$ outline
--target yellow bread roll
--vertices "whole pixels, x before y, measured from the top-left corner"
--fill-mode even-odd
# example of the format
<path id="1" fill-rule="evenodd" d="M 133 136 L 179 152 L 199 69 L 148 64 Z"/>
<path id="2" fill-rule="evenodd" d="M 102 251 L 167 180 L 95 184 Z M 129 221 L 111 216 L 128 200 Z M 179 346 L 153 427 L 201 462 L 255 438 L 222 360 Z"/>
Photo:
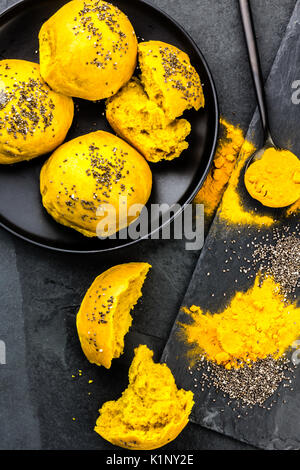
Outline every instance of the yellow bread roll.
<path id="1" fill-rule="evenodd" d="M 133 205 L 138 204 L 145 205 L 151 193 L 152 181 L 151 171 L 145 159 L 134 149 L 128 144 L 114 135 L 104 131 L 96 131 L 74 139 L 64 144 L 55 151 L 42 168 L 40 178 L 40 187 L 43 205 L 52 217 L 58 222 L 74 229 L 89 237 L 104 237 L 112 234 L 127 226 L 139 216 L 135 211 L 129 212 Z"/>
<path id="2" fill-rule="evenodd" d="M 70 96 L 91 100 L 97 100 L 109 97 L 117 92 L 131 77 L 136 66 L 137 50 L 137 40 L 132 26 L 126 15 L 112 4 L 99 0 L 73 0 L 62 7 L 47 21 L 42 26 L 39 35 L 41 73 L 46 82 L 55 90 Z"/>
<path id="3" fill-rule="evenodd" d="M 157 162 L 163 160 L 172 160 L 180 156 L 183 150 L 189 147 L 185 139 L 191 130 L 190 123 L 184 119 L 177 119 L 168 124 L 163 110 L 153 101 L 149 99 L 138 79 L 134 78 L 123 87 L 116 95 L 106 101 L 106 116 L 110 124 L 117 134 L 125 139 L 142 153 L 147 160 L 153 162 Z"/>
<path id="4" fill-rule="evenodd" d="M 52 91 L 41 77 L 39 65 L 28 61 L 12 59 L 0 60 L 0 164 L 8 164 L 31 159 L 54 150 L 64 140 L 73 120 L 74 108 L 72 99 Z"/>
<path id="5" fill-rule="evenodd" d="M 151 100 L 154 101 L 163 109 L 168 120 L 171 121 L 182 115 L 185 110 L 193 108 L 197 110 L 204 106 L 205 102 L 201 83 L 199 75 L 191 64 L 188 55 L 174 46 L 160 41 L 140 42 L 138 46 L 139 63 L 141 70 L 141 80 L 146 92 Z"/>
<path id="6" fill-rule="evenodd" d="M 193 393 L 182 389 L 178 390 L 173 376 L 166 364 L 157 364 L 153 362 L 153 352 L 144 345 L 140 345 L 135 351 L 135 356 L 129 370 L 129 386 L 118 400 L 106 402 L 100 410 L 100 415 L 96 423 L 95 431 L 108 441 L 115 445 L 133 450 L 149 450 L 161 447 L 174 440 L 188 423 L 190 413 L 194 403 L 193 398 Z"/>
<path id="7" fill-rule="evenodd" d="M 124 337 L 127 333 L 132 323 L 132 319 L 130 312 L 136 304 L 142 294 L 141 290 L 146 276 L 151 266 L 146 263 L 126 263 L 128 264 L 117 265 L 106 271 L 97 277 L 87 292 L 84 298 L 77 316 L 77 329 L 82 349 L 88 360 L 92 363 L 109 368 L 113 359 L 118 357 L 123 353 L 124 345 Z"/>

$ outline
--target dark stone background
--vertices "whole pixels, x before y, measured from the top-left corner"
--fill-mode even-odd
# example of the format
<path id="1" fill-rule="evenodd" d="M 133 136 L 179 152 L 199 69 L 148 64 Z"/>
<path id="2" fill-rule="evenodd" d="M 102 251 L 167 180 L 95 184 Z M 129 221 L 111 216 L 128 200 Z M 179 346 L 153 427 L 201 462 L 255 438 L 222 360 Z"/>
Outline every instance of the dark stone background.
<path id="1" fill-rule="evenodd" d="M 104 401 L 117 398 L 126 385 L 128 368 L 136 345 L 146 343 L 155 350 L 158 361 L 183 298 L 198 257 L 199 253 L 185 250 L 183 241 L 145 241 L 129 249 L 107 255 L 79 256 L 53 253 L 30 245 L 0 230 L 0 319 L 0 339 L 6 342 L 8 364 L 0 366 L 0 449 L 115 449 L 91 431 L 97 416 L 97 409 Z M 246 131 L 255 108 L 255 100 L 236 0 L 152 0 L 152 3 L 164 10 L 182 24 L 201 48 L 211 68 L 216 84 L 219 97 L 221 114 L 230 121 L 240 125 Z M 107 371 L 89 364 L 81 352 L 76 333 L 75 316 L 81 300 L 86 290 L 97 275 L 113 265 L 129 261 L 149 261 L 153 267 L 143 289 L 144 295 L 135 310 L 133 328 L 127 337 L 125 354 Z M 297 0 L 251 0 L 265 78 L 267 77 L 294 7 Z M 189 424 L 179 437 L 164 450 L 246 449 L 250 447 L 196 425 Z M 0 12 L 16 2 L 9 0 L 0 0 Z M 77 375 L 80 368 L 83 376 L 73 379 L 72 374 Z M 93 383 L 88 386 L 88 379 L 94 379 Z"/>

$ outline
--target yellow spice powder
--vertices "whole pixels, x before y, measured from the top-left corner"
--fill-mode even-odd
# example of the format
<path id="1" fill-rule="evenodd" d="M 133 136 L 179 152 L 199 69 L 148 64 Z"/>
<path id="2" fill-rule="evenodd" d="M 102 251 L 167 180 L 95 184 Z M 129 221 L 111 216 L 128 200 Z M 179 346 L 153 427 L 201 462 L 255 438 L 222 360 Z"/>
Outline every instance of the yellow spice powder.
<path id="1" fill-rule="evenodd" d="M 195 198 L 194 202 L 198 204 L 204 204 L 205 215 L 210 219 L 213 215 L 218 207 L 227 184 L 237 159 L 239 153 L 244 141 L 243 133 L 241 129 L 230 124 L 225 119 L 221 119 L 219 123 L 223 126 L 224 132 L 224 137 L 219 140 L 213 164 L 211 169 L 201 189 Z"/>
<path id="2" fill-rule="evenodd" d="M 224 132 L 224 137 L 219 140 L 213 164 L 211 169 L 201 189 L 193 201 L 198 204 L 204 204 L 205 215 L 208 219 L 212 218 L 221 202 L 221 205 L 219 214 L 222 219 L 230 223 L 237 224 L 264 226 L 270 226 L 274 223 L 274 219 L 270 216 L 260 214 L 257 212 L 246 209 L 239 193 L 238 186 L 242 170 L 248 159 L 256 149 L 252 143 L 244 139 L 243 133 L 240 128 L 229 123 L 222 117 L 219 123 L 223 126 Z M 300 208 L 300 199 L 285 212 L 288 215 L 299 212 Z"/>
<path id="3" fill-rule="evenodd" d="M 291 205 L 300 198 L 300 161 L 296 155 L 289 151 L 271 147 L 266 149 L 261 158 L 250 164 L 245 174 L 245 184 L 248 191 L 251 196 L 261 202 L 264 206 L 276 208 L 286 207 Z"/>
<path id="4" fill-rule="evenodd" d="M 243 204 L 237 188 L 241 172 L 247 160 L 255 150 L 254 144 L 244 139 L 242 129 L 229 123 L 221 117 L 220 123 L 224 129 L 224 137 L 219 140 L 213 164 L 211 169 L 203 186 L 193 201 L 198 204 L 204 204 L 205 216 L 210 219 L 215 213 L 222 199 L 220 215 L 222 219 L 235 224 L 263 225 L 270 226 L 275 222 L 272 217 L 261 215 L 252 211 L 246 210 Z"/>
<path id="5" fill-rule="evenodd" d="M 294 214 L 298 214 L 300 211 L 300 199 L 297 201 L 291 206 L 287 209 L 287 216 Z"/>
<path id="6" fill-rule="evenodd" d="M 200 307 L 193 306 L 189 309 L 183 309 L 192 319 L 191 324 L 181 324 L 185 340 L 191 347 L 191 358 L 195 360 L 203 355 L 209 360 L 223 365 L 228 369 L 242 367 L 246 364 L 250 364 L 258 360 L 271 356 L 276 359 L 284 353 L 300 335 L 300 309 L 294 304 L 286 304 L 279 285 L 270 276 L 262 279 L 259 273 L 252 288 L 245 293 L 237 292 L 226 309 L 220 313 L 213 314 L 209 312 L 203 312 Z"/>
<path id="7" fill-rule="evenodd" d="M 256 149 L 254 145 L 249 141 L 245 140 L 240 153 L 237 164 L 234 169 L 223 197 L 219 213 L 221 218 L 235 224 L 254 225 L 263 226 L 261 225 L 270 226 L 274 223 L 274 219 L 270 216 L 262 215 L 253 211 L 247 210 L 244 206 L 238 190 L 238 185 L 242 171 L 248 159 Z"/>

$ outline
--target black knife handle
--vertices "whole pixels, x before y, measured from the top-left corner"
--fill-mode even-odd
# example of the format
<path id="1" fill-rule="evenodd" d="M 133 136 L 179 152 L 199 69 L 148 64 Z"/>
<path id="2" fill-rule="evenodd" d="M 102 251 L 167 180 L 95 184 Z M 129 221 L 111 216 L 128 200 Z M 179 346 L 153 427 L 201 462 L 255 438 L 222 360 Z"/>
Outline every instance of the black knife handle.
<path id="1" fill-rule="evenodd" d="M 254 29 L 254 25 L 249 0 L 239 0 L 239 3 L 242 21 L 247 47 L 251 69 L 253 79 L 260 113 L 265 137 L 266 141 L 270 136 L 270 132 L 265 93 L 262 73 L 257 44 Z"/>

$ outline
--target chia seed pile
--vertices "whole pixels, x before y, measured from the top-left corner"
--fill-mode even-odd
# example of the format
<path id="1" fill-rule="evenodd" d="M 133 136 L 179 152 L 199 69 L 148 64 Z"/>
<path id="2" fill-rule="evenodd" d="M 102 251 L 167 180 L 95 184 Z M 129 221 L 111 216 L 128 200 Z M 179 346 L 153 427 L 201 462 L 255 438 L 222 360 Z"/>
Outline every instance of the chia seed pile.
<path id="1" fill-rule="evenodd" d="M 222 392 L 228 399 L 227 406 L 233 405 L 233 409 L 246 408 L 250 409 L 257 405 L 269 411 L 277 401 L 280 394 L 277 390 L 282 383 L 291 390 L 295 372 L 295 368 L 291 363 L 288 357 L 283 356 L 276 360 L 271 357 L 254 362 L 249 366 L 244 366 L 243 368 L 227 370 L 223 366 L 207 361 L 203 356 L 194 369 L 189 368 L 189 372 L 193 377 L 194 387 L 199 389 L 203 392 L 207 389 L 213 388 L 219 392 Z M 274 395 L 274 399 L 266 405 L 266 401 Z M 200 371 L 201 379 L 197 378 Z"/>
<path id="2" fill-rule="evenodd" d="M 211 389 L 223 394 L 228 400 L 227 404 L 234 410 L 241 409 L 250 410 L 256 405 L 269 411 L 278 400 L 281 395 L 279 388 L 289 388 L 292 392 L 296 366 L 291 360 L 288 351 L 276 361 L 272 356 L 259 360 L 241 368 L 228 370 L 223 366 L 207 360 L 204 354 L 199 359 L 193 368 L 189 367 L 189 372 L 192 378 L 195 390 L 202 392 Z M 246 257 L 242 246 L 238 246 L 237 240 L 232 240 L 229 247 L 229 242 L 224 241 L 225 253 L 229 253 L 225 264 L 230 266 L 236 256 L 243 264 L 239 271 L 249 279 L 255 278 L 256 272 L 261 271 L 264 276 L 272 276 L 276 282 L 280 284 L 284 298 L 284 302 L 297 299 L 297 288 L 299 288 L 299 279 L 300 243 L 299 232 L 300 224 L 297 224 L 294 230 L 289 226 L 277 227 L 261 235 L 261 229 L 248 246 L 251 251 L 250 256 Z M 231 271 L 229 266 L 221 271 L 225 274 Z"/>

